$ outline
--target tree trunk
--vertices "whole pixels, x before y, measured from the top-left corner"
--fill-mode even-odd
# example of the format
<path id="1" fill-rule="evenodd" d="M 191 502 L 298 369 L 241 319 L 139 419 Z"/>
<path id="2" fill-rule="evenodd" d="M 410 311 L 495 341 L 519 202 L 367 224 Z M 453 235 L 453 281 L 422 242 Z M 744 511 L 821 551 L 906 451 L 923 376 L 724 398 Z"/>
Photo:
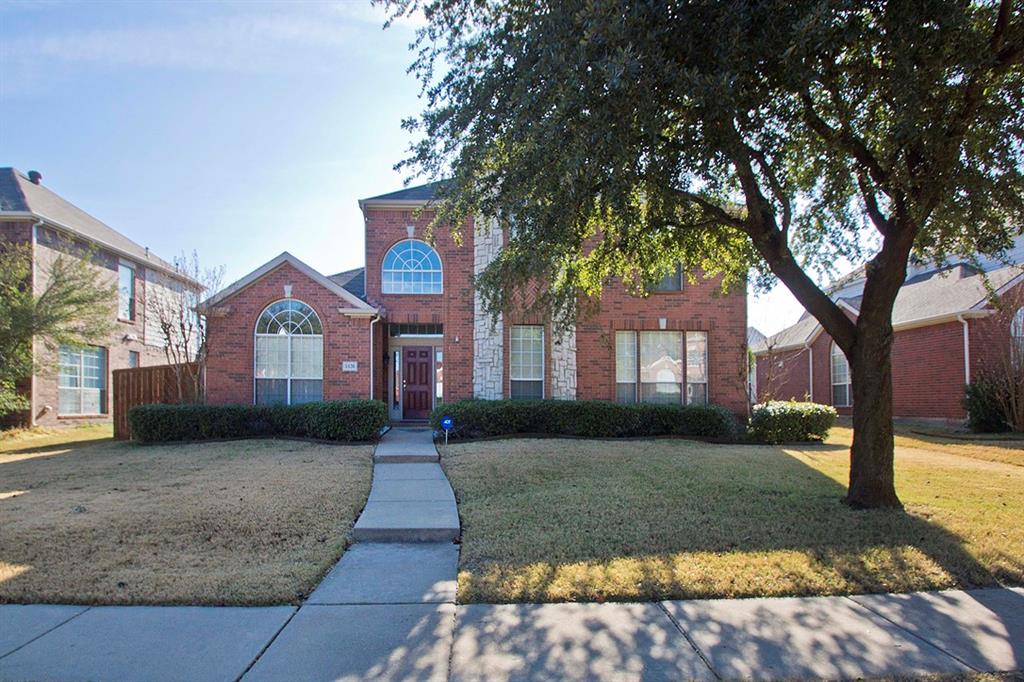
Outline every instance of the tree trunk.
<path id="1" fill-rule="evenodd" d="M 845 502 L 855 508 L 903 508 L 896 493 L 894 482 L 894 447 L 892 413 L 893 388 L 892 384 L 891 357 L 893 335 L 891 322 L 864 329 L 858 324 L 858 338 L 849 356 L 853 397 L 853 434 L 849 487 Z"/>

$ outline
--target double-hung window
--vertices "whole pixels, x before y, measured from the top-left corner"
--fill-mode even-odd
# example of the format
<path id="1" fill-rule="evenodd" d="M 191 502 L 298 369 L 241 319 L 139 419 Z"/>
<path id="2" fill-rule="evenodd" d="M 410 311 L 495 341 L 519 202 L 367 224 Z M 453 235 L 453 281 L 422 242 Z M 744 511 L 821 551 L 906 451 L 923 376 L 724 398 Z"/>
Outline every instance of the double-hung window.
<path id="1" fill-rule="evenodd" d="M 99 347 L 83 347 L 61 346 L 59 350 L 58 391 L 58 415 L 97 415 L 106 413 L 106 373 L 105 350 Z"/>
<path id="2" fill-rule="evenodd" d="M 539 325 L 514 325 L 510 331 L 510 398 L 515 399 L 544 399 L 544 327 Z"/>
<path id="3" fill-rule="evenodd" d="M 135 321 L 135 271 L 133 267 L 126 263 L 120 263 L 118 270 L 118 319 L 124 321 Z"/>
<path id="4" fill-rule="evenodd" d="M 615 338 L 616 354 L 616 400 L 623 403 L 642 402 L 673 404 L 706 404 L 708 396 L 707 332 L 655 331 L 618 331 Z"/>
<path id="5" fill-rule="evenodd" d="M 833 341 L 831 349 L 832 406 L 852 406 L 851 375 L 847 358 L 841 349 Z"/>

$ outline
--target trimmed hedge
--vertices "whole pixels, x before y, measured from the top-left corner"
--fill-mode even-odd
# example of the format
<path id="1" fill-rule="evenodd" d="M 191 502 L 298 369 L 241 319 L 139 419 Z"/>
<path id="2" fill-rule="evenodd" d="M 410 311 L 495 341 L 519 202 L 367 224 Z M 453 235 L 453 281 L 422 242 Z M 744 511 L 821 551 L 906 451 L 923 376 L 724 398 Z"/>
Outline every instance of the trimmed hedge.
<path id="1" fill-rule="evenodd" d="M 383 402 L 369 400 L 315 402 L 298 405 L 248 406 L 221 406 L 194 404 L 157 404 L 136 406 L 129 410 L 128 418 L 133 440 L 145 443 L 276 436 L 299 437 L 331 441 L 368 441 L 377 438 L 381 430 L 387 423 L 387 409 Z"/>
<path id="2" fill-rule="evenodd" d="M 593 400 L 466 400 L 443 405 L 434 410 L 431 416 L 431 425 L 438 430 L 443 416 L 452 416 L 455 426 L 449 433 L 450 438 L 477 438 L 519 434 L 539 434 L 603 438 L 669 435 L 727 438 L 736 434 L 736 417 L 726 409 L 715 405 L 688 405 L 624 404 Z"/>
<path id="3" fill-rule="evenodd" d="M 753 407 L 750 422 L 750 434 L 756 441 L 769 443 L 811 441 L 820 441 L 826 438 L 837 417 L 837 413 L 834 407 L 810 402 L 782 401 L 770 401 Z"/>

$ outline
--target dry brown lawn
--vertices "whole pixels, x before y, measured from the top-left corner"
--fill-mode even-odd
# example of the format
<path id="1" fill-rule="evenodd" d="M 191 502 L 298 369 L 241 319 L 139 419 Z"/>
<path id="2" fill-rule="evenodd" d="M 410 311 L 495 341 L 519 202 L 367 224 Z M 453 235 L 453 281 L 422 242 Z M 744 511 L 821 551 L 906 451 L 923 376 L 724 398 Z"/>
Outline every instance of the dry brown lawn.
<path id="1" fill-rule="evenodd" d="M 1024 467 L 918 448 L 897 447 L 896 479 L 907 513 L 881 511 L 855 512 L 840 502 L 848 476 L 848 449 L 840 445 L 789 447 L 709 444 L 679 440 L 615 441 L 517 439 L 452 445 L 442 460 L 458 498 L 463 527 L 458 596 L 463 602 L 647 600 L 652 599 L 842 594 L 1024 583 Z"/>
<path id="2" fill-rule="evenodd" d="M 293 441 L 256 440 L 184 445 L 141 446 L 114 442 L 39 446 L 31 439 L 0 453 L 0 602 L 44 602 L 126 604 L 269 604 L 296 602 L 309 592 L 343 552 L 347 533 L 367 499 L 372 469 L 372 447 L 327 445 Z"/>

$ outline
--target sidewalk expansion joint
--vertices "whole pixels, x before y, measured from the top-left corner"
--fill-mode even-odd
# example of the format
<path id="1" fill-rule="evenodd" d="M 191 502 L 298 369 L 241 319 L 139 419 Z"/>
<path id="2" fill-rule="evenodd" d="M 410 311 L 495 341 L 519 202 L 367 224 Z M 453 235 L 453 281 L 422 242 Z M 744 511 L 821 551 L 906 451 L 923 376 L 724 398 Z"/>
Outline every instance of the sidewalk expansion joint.
<path id="1" fill-rule="evenodd" d="M 723 680 L 721 676 L 714 668 L 709 659 L 690 636 L 682 626 L 680 622 L 671 614 L 662 601 L 657 601 L 657 606 L 686 640 L 694 651 L 701 659 L 712 674 L 718 680 Z"/>
<path id="2" fill-rule="evenodd" d="M 64 620 L 8 652 L 0 655 L 0 659 L 6 658 L 32 643 L 49 634 L 88 611 L 91 610 L 92 606 L 84 606 L 80 612 L 76 613 Z"/>

